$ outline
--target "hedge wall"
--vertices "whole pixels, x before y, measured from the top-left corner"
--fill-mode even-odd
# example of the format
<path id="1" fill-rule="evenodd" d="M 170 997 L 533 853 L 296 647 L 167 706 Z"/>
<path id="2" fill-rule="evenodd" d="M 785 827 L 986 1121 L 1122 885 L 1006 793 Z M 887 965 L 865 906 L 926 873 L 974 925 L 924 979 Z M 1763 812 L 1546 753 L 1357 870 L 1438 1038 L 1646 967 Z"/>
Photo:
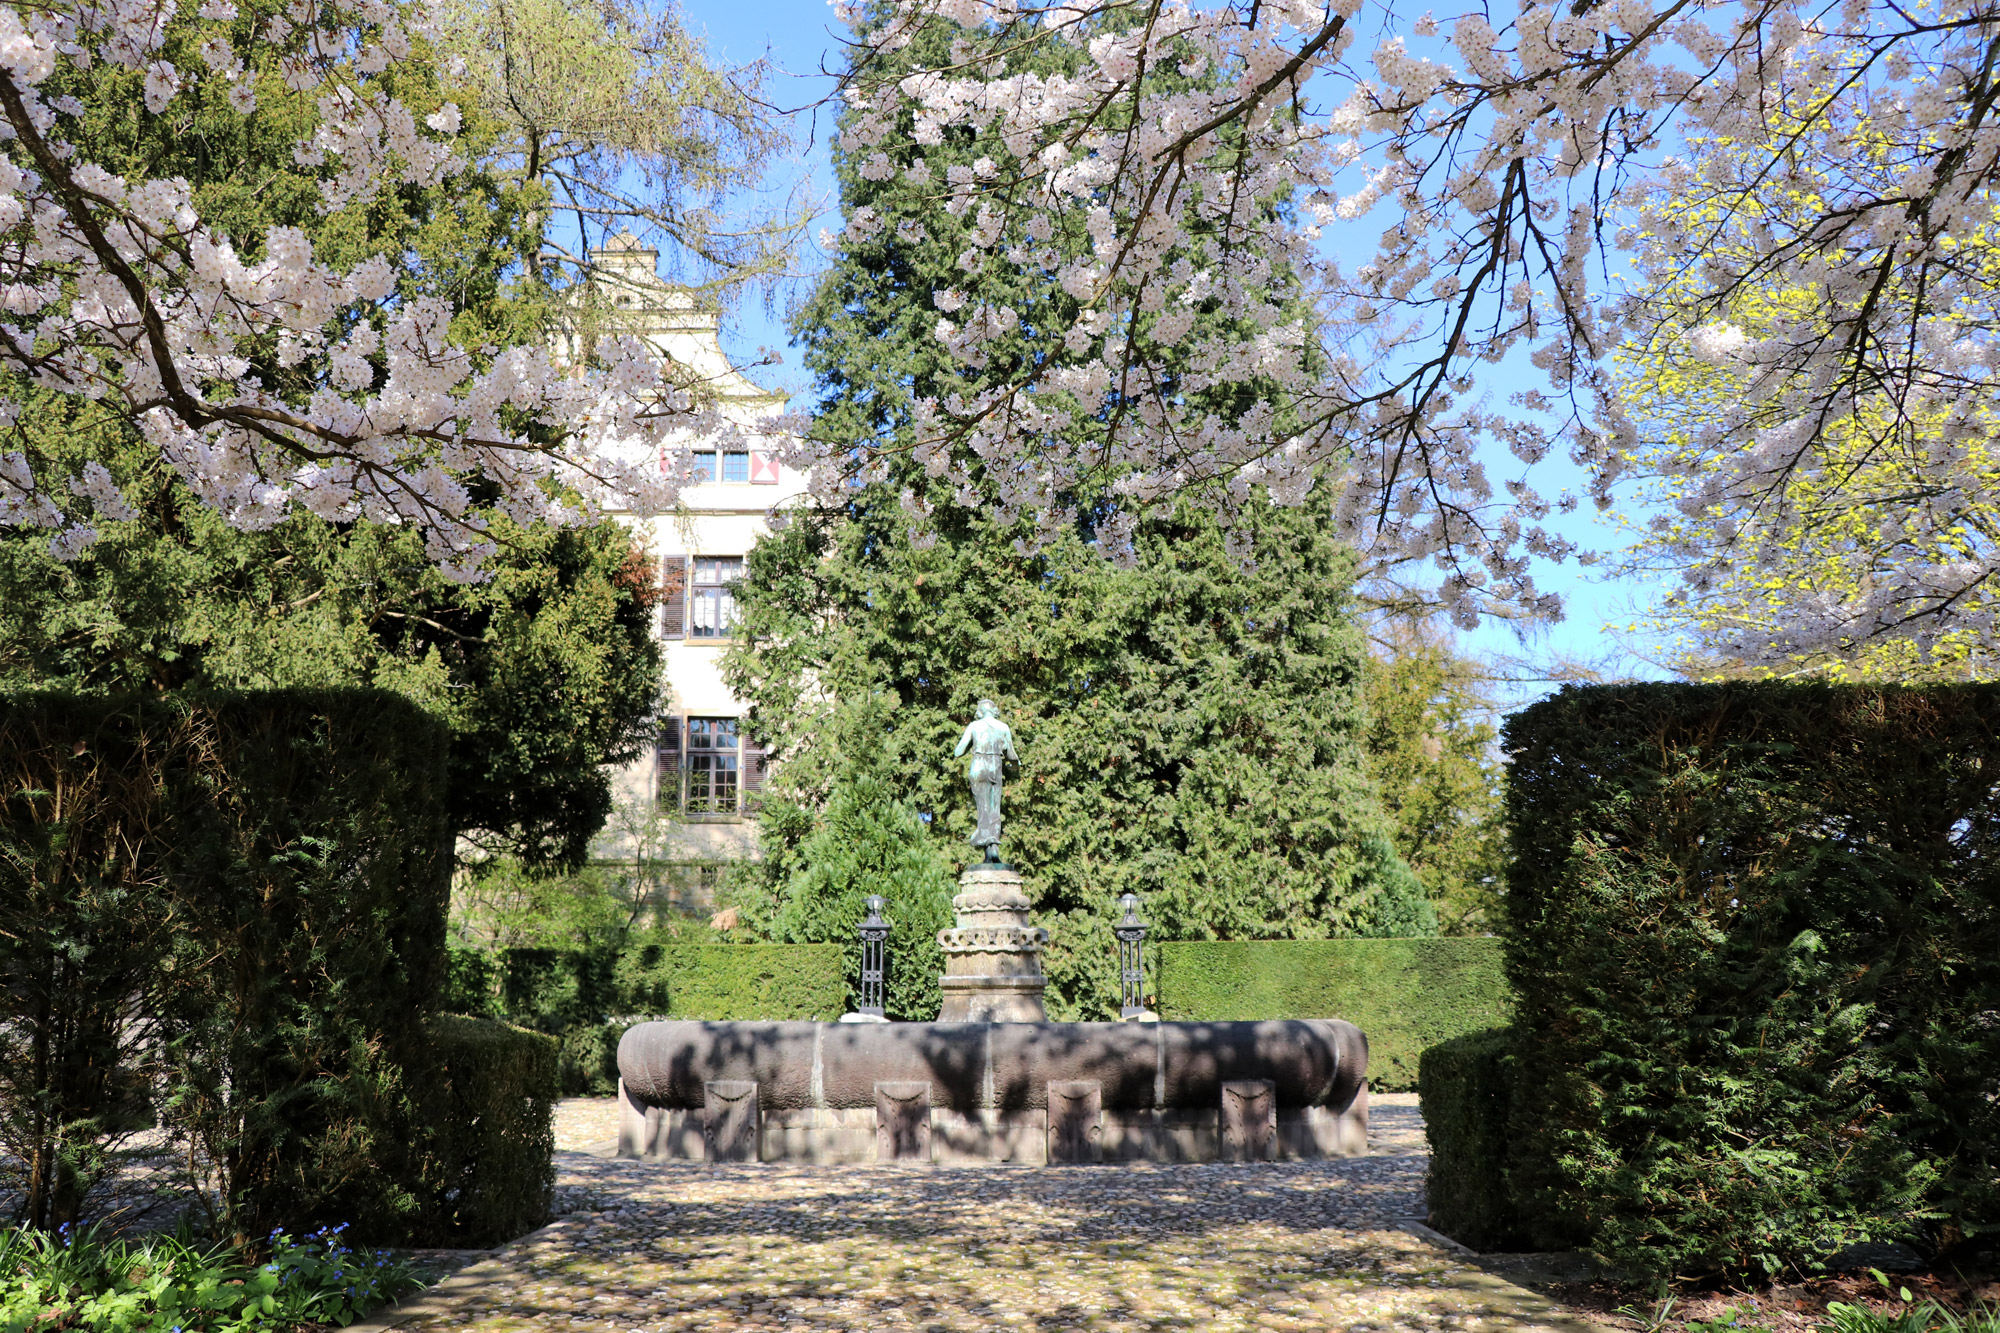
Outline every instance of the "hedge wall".
<path id="1" fill-rule="evenodd" d="M 491 1014 L 559 1038 L 561 1049 L 559 1081 L 565 1096 L 608 1095 L 616 1090 L 616 1047 L 626 1028 L 643 1018 L 742 1019 L 835 1019 L 845 1010 L 847 991 L 840 945 L 713 945 L 640 935 L 623 946 L 583 950 L 511 949 L 494 956 L 468 949 L 452 949 L 453 986 L 446 1004 L 461 1012 Z"/>
<path id="2" fill-rule="evenodd" d="M 689 1019 L 800 1018 L 837 1019 L 846 1008 L 847 989 L 842 966 L 842 947 L 836 944 L 766 944 L 720 945 L 641 941 L 622 950 L 614 969 L 613 981 L 622 1011 Z"/>
<path id="3" fill-rule="evenodd" d="M 1510 755 L 1507 971 L 1517 997 L 1508 1174 L 1532 1244 L 1585 1243 L 1617 1267 L 1654 1274 L 1810 1268 L 1836 1248 L 1861 1239 L 1908 1241 L 1935 1253 L 2000 1227 L 2000 784 L 2000 686 L 1908 688 L 1748 683 L 1571 688 L 1512 717 L 1504 733 Z"/>
<path id="4" fill-rule="evenodd" d="M 1459 1035 L 1423 1051 L 1418 1082 L 1427 1140 L 1432 1150 L 1425 1182 L 1430 1224 L 1478 1250 L 1506 1250 L 1518 1244 L 1522 1229 L 1509 1171 L 1508 1134 L 1514 1082 L 1511 1065 L 1512 1033 L 1504 1028 Z"/>
<path id="5" fill-rule="evenodd" d="M 1166 1020 L 1200 1020 L 1338 1017 L 1356 1023 L 1369 1038 L 1369 1085 L 1379 1091 L 1407 1091 L 1416 1088 L 1420 1052 L 1440 1041 L 1508 1021 L 1511 1000 L 1503 972 L 1501 942 L 1492 938 L 1428 938 L 1420 939 L 1346 939 L 1319 941 L 1169 942 L 1156 946 L 1158 1010 Z"/>
<path id="6" fill-rule="evenodd" d="M 411 1141 L 415 1158 L 405 1176 L 415 1183 L 416 1212 L 408 1231 L 429 1244 L 483 1249 L 520 1235 L 547 1221 L 554 1201 L 553 1108 L 558 1095 L 558 1043 L 550 1037 L 488 1019 L 436 1015 L 426 1021 L 427 1057 L 410 1084 Z"/>
<path id="7" fill-rule="evenodd" d="M 365 1240 L 403 1239 L 424 1205 L 406 1167 L 408 1073 L 430 1058 L 419 1018 L 441 991 L 451 840 L 445 804 L 446 730 L 398 695 L 347 689 L 108 699 L 34 693 L 0 698 L 0 976 L 0 1157 L 23 1163 L 30 1222 L 68 1221 L 79 1213 L 111 1132 L 158 1118 L 185 1143 L 222 1232 L 242 1238 L 345 1221 Z"/>

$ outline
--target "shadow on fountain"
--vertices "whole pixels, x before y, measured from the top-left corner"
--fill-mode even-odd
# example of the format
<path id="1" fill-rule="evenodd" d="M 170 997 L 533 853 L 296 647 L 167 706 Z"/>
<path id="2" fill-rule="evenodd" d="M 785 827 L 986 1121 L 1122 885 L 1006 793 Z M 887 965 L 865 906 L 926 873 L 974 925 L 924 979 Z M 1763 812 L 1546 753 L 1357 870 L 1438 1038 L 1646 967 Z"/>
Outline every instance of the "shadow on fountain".
<path id="1" fill-rule="evenodd" d="M 992 1162 L 1276 1160 L 1360 1154 L 1366 1145 L 1366 1039 L 1354 1025 L 1336 1019 L 1260 1022 L 1148 1023 L 960 1023 L 654 1022 L 630 1028 L 620 1045 L 621 1156 L 670 1159 L 846 1162 L 880 1160 Z"/>

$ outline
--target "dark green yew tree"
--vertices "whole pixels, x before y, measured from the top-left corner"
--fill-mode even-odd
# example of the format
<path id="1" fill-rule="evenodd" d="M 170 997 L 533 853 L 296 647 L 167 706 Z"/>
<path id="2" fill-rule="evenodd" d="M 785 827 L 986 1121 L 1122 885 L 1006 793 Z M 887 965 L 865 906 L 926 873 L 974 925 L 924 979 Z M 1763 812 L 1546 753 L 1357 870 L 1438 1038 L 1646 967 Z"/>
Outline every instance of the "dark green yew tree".
<path id="1" fill-rule="evenodd" d="M 950 179 L 1013 161 L 996 134 L 959 128 L 923 135 L 910 125 L 891 142 L 839 145 L 834 157 L 851 234 L 796 322 L 819 390 L 816 430 L 832 439 L 908 447 L 830 507 L 800 513 L 751 553 L 741 594 L 743 640 L 725 667 L 733 687 L 753 703 L 752 724 L 782 761 L 767 817 L 774 887 L 787 893 L 822 845 L 812 833 L 856 780 L 822 740 L 838 707 L 875 691 L 892 700 L 873 772 L 885 799 L 912 801 L 942 847 L 963 863 L 973 818 L 963 762 L 950 754 L 979 697 L 997 699 L 1023 757 L 1005 785 L 1005 857 L 1023 869 L 1049 944 L 1050 1010 L 1066 1018 L 1113 1016 L 1117 992 L 1111 922 L 1121 893 L 1142 894 L 1159 938 L 1315 938 L 1345 934 L 1435 932 L 1435 916 L 1395 849 L 1364 762 L 1363 639 L 1350 617 L 1354 556 L 1330 536 L 1322 502 L 1283 510 L 1250 493 L 1221 499 L 1238 514 L 1229 542 L 1211 516 L 1186 503 L 1138 512 L 1129 568 L 1104 558 L 1096 529 L 1121 513 L 1115 494 L 1097 496 L 1083 528 L 1040 538 L 1019 509 L 956 498 L 921 465 L 912 403 L 925 396 L 978 390 L 985 378 L 1033 361 L 1049 330 L 1069 327 L 1081 304 L 1048 276 L 1059 258 L 1090 243 L 1042 224 L 1002 243 L 1050 257 L 1042 269 L 981 265 L 968 239 L 979 215 L 950 207 Z M 982 346 L 984 365 L 967 367 L 946 357 L 933 329 L 962 303 L 1008 308 L 1020 321 Z M 937 65 L 975 53 L 979 35 L 938 23 L 899 56 L 914 65 Z M 1239 255 L 1268 301 L 1292 300 L 1292 278 L 1279 264 Z M 1228 420 L 1246 386 L 1190 379 L 1188 391 Z M 1025 72 L 1048 58 L 1032 45 L 1003 58 Z M 1210 325 L 1233 317 L 1219 301 L 1194 312 Z"/>
<path id="2" fill-rule="evenodd" d="M 1246 568 L 1204 520 L 1144 525 L 1138 568 L 1121 571 L 1076 539 L 1024 558 L 987 525 L 919 552 L 904 537 L 899 506 L 887 496 L 828 521 L 800 519 L 753 550 L 741 595 L 746 639 L 729 664 L 732 684 L 754 703 L 753 723 L 782 761 L 766 812 L 773 869 L 787 892 L 841 839 L 825 836 L 860 775 L 826 742 L 835 700 L 883 692 L 899 705 L 881 713 L 882 744 L 866 775 L 876 800 L 912 802 L 948 855 L 970 862 L 972 812 L 964 765 L 950 754 L 979 697 L 998 700 L 1023 758 L 1005 785 L 1005 857 L 1025 871 L 1040 923 L 1050 928 L 1051 1010 L 1069 1016 L 1108 1017 L 1117 997 L 1110 923 L 1119 894 L 1140 893 L 1160 939 L 1251 939 L 1435 933 L 1435 915 L 1395 849 L 1363 756 L 1362 639 L 1348 615 L 1352 558 L 1305 514 L 1252 506 L 1256 563 Z"/>

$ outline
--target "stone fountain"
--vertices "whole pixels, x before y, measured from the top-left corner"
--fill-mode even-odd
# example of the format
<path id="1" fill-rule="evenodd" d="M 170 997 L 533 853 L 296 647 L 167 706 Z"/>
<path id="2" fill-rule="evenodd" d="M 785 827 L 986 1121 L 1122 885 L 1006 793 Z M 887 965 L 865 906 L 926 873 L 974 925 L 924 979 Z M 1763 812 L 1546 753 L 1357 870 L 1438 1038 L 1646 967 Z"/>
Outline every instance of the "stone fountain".
<path id="1" fill-rule="evenodd" d="M 1352 1024 L 1337 1019 L 1254 1022 L 1049 1023 L 1041 955 L 1048 933 L 1032 924 L 1020 873 L 1000 861 L 1000 790 L 1004 760 L 1016 757 L 1011 733 L 991 701 L 982 700 L 955 753 L 974 755 L 968 772 L 978 818 L 971 840 L 985 855 L 960 875 L 954 925 L 937 936 L 946 959 L 940 1019 L 936 1023 L 650 1022 L 629 1028 L 620 1043 L 621 1158 L 833 1162 L 911 1160 L 942 1162 L 1239 1161 L 1354 1155 L 1367 1151 L 1367 1038 Z"/>

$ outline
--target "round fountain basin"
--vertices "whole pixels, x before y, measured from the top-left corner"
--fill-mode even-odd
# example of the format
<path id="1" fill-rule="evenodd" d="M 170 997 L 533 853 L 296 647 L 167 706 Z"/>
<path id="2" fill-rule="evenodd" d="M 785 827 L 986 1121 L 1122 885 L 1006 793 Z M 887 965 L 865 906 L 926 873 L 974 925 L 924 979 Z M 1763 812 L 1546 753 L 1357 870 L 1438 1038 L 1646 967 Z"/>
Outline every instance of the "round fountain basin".
<path id="1" fill-rule="evenodd" d="M 650 1021 L 627 1030 L 618 1051 L 624 1121 L 620 1154 L 635 1157 L 848 1161 L 919 1155 L 897 1125 L 921 1125 L 925 1160 L 992 1161 L 1105 1160 L 1201 1160 L 1342 1155 L 1365 1150 L 1367 1042 L 1356 1026 L 1338 1019 L 1253 1022 L 832 1024 L 805 1022 Z"/>

